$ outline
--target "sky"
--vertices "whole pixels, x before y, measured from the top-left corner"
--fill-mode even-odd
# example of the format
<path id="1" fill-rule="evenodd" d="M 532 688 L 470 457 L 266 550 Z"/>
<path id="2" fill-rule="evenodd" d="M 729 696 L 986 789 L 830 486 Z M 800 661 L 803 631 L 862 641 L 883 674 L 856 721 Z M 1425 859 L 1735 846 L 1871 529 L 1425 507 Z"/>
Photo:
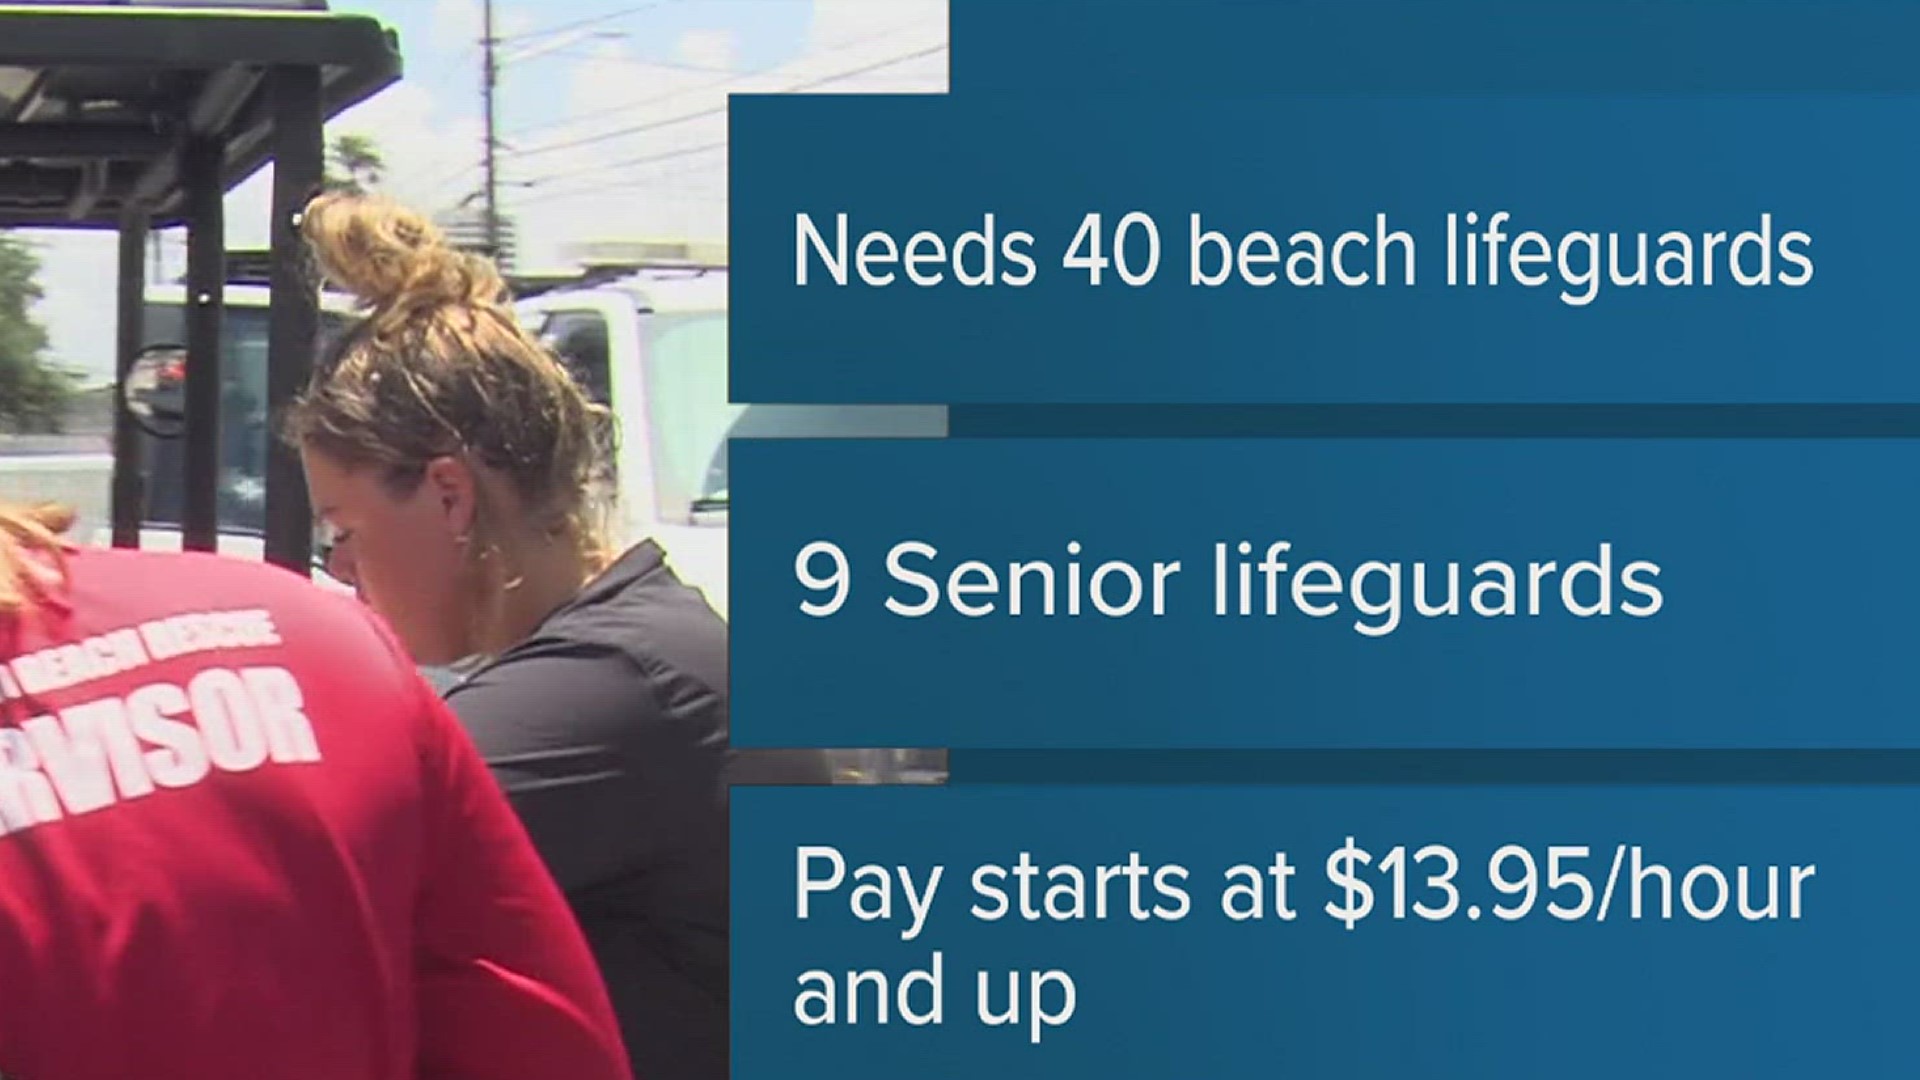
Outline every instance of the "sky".
<path id="1" fill-rule="evenodd" d="M 569 244 L 621 239 L 726 240 L 726 95 L 735 92 L 942 93 L 948 88 L 947 0 L 494 0 L 500 74 L 496 98 L 501 208 L 517 225 L 521 269 L 562 269 Z M 397 32 L 406 68 L 404 80 L 330 123 L 327 133 L 367 134 L 385 155 L 384 192 L 429 213 L 445 210 L 481 190 L 484 122 L 481 95 L 483 0 L 333 0 L 333 10 L 374 16 Z M 46 298 L 35 311 L 49 332 L 53 360 L 98 376 L 112 371 L 115 240 L 110 234 L 28 233 L 41 253 Z M 236 189 L 226 203 L 228 247 L 264 247 L 271 186 L 270 168 Z M 164 274 L 170 278 L 184 269 L 178 235 L 163 239 Z"/>

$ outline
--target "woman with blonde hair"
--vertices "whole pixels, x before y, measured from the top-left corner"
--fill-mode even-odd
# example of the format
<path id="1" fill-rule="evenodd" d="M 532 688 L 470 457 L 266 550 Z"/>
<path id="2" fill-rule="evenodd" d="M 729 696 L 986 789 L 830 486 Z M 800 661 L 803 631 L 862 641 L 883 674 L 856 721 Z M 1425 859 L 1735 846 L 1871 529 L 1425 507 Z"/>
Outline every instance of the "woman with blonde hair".
<path id="1" fill-rule="evenodd" d="M 309 203 L 300 226 L 324 278 L 362 300 L 366 317 L 318 358 L 310 385 L 286 418 L 285 434 L 302 454 L 316 516 L 327 533 L 327 567 L 392 624 L 417 663 L 467 671 L 447 699 L 483 752 L 569 899 L 601 965 L 637 1071 L 649 1080 L 723 1080 L 727 1075 L 728 947 L 727 843 L 728 683 L 726 626 L 697 591 L 680 581 L 650 539 L 616 552 L 604 525 L 609 418 L 558 359 L 517 324 L 503 281 L 490 262 L 455 250 L 422 217 L 383 199 L 333 193 Z"/>
<path id="2" fill-rule="evenodd" d="M 613 1080 L 631 1074 L 609 1000 L 563 897 L 465 734 L 377 619 L 362 606 L 273 566 L 218 556 L 73 547 L 61 540 L 69 514 L 0 505 L 0 1075 L 38 1080 L 217 1080 L 557 1076 Z"/>

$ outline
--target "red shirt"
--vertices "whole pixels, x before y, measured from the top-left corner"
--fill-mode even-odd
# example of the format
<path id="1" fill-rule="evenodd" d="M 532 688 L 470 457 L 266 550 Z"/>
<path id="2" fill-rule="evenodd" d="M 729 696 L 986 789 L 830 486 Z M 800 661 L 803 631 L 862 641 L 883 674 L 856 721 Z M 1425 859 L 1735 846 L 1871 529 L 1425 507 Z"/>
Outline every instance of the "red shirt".
<path id="1" fill-rule="evenodd" d="M 356 601 L 328 595 L 284 570 L 229 558 L 87 549 L 72 553 L 66 605 L 0 624 L 0 1072 L 10 1080 L 304 1080 L 395 1080 L 426 1076 L 626 1080 L 630 1070 L 599 973 L 565 902 L 468 738 L 380 624 Z"/>

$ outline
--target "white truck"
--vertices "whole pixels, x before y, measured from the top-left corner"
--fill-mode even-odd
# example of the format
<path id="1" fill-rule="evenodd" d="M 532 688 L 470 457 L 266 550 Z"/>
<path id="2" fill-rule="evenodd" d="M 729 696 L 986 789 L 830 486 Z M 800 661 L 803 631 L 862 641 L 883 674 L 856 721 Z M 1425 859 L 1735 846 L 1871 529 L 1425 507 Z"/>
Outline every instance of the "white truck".
<path id="1" fill-rule="evenodd" d="M 655 537 L 682 578 L 704 590 L 711 604 L 724 616 L 728 613 L 727 540 L 729 502 L 727 452 L 729 437 L 848 437 L 937 438 L 946 434 L 946 410 L 942 407 L 886 406 L 740 405 L 728 400 L 727 275 L 725 269 L 663 266 L 640 269 L 591 287 L 561 289 L 523 300 L 518 306 L 520 320 L 569 363 L 585 386 L 614 412 L 621 434 L 617 463 L 621 540 Z"/>

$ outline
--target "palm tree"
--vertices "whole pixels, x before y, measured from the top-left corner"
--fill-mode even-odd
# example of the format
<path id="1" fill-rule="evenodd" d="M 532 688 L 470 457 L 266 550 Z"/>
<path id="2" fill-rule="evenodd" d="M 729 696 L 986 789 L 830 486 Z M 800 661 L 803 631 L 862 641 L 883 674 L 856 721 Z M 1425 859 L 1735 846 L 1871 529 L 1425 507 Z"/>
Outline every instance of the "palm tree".
<path id="1" fill-rule="evenodd" d="M 328 187 L 347 191 L 357 194 L 364 194 L 380 185 L 385 167 L 381 151 L 370 136 L 346 133 L 333 136 L 327 148 L 325 182 Z"/>

